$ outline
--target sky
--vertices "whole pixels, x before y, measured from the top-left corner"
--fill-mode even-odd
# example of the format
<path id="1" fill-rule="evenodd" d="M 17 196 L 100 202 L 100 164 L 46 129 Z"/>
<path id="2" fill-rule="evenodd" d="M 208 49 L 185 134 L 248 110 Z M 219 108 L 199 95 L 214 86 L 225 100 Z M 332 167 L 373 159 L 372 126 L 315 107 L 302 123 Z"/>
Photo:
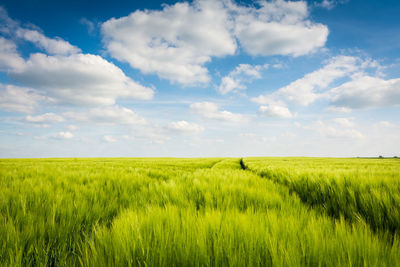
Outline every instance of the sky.
<path id="1" fill-rule="evenodd" d="M 209 0 L 179 1 L 69 0 L 1 0 L 0 5 L 0 158 L 80 157 L 234 157 L 257 156 L 308 156 L 339 157 L 400 156 L 400 4 L 398 0 L 373 1 L 369 0 L 260 1 Z"/>

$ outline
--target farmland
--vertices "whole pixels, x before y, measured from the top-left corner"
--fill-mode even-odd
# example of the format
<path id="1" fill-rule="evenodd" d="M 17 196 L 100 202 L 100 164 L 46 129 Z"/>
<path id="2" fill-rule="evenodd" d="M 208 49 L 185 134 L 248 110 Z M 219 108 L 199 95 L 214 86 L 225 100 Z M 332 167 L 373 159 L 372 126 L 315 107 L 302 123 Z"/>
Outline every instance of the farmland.
<path id="1" fill-rule="evenodd" d="M 396 159 L 333 159 L 311 158 L 215 158 L 190 159 L 156 158 L 101 158 L 95 159 L 0 159 L 0 266 L 239 266 L 400 266 L 400 161 Z"/>

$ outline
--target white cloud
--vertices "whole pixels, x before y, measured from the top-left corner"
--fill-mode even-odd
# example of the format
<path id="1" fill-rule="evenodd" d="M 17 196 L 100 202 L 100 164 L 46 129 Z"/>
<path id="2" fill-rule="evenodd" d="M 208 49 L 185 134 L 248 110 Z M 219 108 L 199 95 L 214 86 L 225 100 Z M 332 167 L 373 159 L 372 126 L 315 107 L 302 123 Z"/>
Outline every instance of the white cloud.
<path id="1" fill-rule="evenodd" d="M 106 46 L 111 55 L 119 60 L 128 62 L 132 67 L 140 69 L 143 73 L 157 73 L 160 77 L 184 84 L 206 83 L 210 80 L 207 69 L 202 66 L 210 60 L 212 56 L 222 56 L 234 54 L 236 47 L 235 39 L 231 36 L 228 26 L 228 12 L 220 1 L 207 1 L 195 1 L 191 4 L 186 2 L 173 5 L 165 5 L 161 11 L 136 11 L 128 16 L 117 19 L 110 19 L 101 26 Z"/>
<path id="2" fill-rule="evenodd" d="M 388 121 L 381 121 L 377 123 L 373 126 L 380 128 L 390 128 L 388 129 L 395 128 L 399 128 L 399 126 Z"/>
<path id="3" fill-rule="evenodd" d="M 258 113 L 263 116 L 269 117 L 286 118 L 292 118 L 293 116 L 289 109 L 282 103 L 280 102 L 272 102 L 267 105 L 261 105 L 259 108 Z"/>
<path id="4" fill-rule="evenodd" d="M 321 6 L 319 7 L 325 8 L 329 10 L 334 8 L 336 4 L 336 1 L 334 0 L 324 0 L 320 3 L 316 3 L 316 6 Z"/>
<path id="5" fill-rule="evenodd" d="M 248 139 L 253 139 L 257 137 L 257 135 L 253 133 L 241 133 L 240 132 L 239 137 L 242 137 Z"/>
<path id="6" fill-rule="evenodd" d="M 204 131 L 204 127 L 194 123 L 190 123 L 186 121 L 179 121 L 175 122 L 171 122 L 168 126 L 168 130 L 169 129 L 173 131 L 185 133 L 199 133 L 203 131 Z"/>
<path id="7" fill-rule="evenodd" d="M 48 124 L 34 124 L 33 127 L 38 128 L 44 128 L 42 129 L 50 128 L 50 125 Z"/>
<path id="8" fill-rule="evenodd" d="M 287 67 L 285 63 L 281 62 L 277 63 L 276 63 L 272 65 L 273 68 L 278 69 L 282 69 Z"/>
<path id="9" fill-rule="evenodd" d="M 133 125 L 142 125 L 146 124 L 146 120 L 142 117 L 133 111 L 127 108 L 116 106 L 109 106 L 107 107 L 90 109 L 86 112 L 67 112 L 63 114 L 66 119 L 84 122 L 101 123 L 110 124 Z"/>
<path id="10" fill-rule="evenodd" d="M 289 55 L 298 56 L 310 53 L 319 48 L 324 46 L 328 33 L 327 27 L 307 20 L 308 14 L 306 2 L 288 2 L 281 0 L 269 2 L 259 1 L 260 8 L 240 6 L 230 1 L 196 0 L 189 4 L 188 2 L 165 5 L 161 11 L 136 11 L 125 17 L 109 19 L 102 26 L 102 32 L 107 50 L 113 57 L 121 61 L 127 62 L 134 68 L 140 69 L 144 73 L 154 73 L 163 78 L 186 85 L 210 82 L 208 71 L 203 65 L 215 57 L 220 57 L 233 54 L 237 51 L 236 37 L 247 53 L 254 55 Z M 227 85 L 232 81 L 226 80 Z"/>
<path id="11" fill-rule="evenodd" d="M 6 10 L 1 6 L 0 7 L 0 33 L 6 34 L 7 35 L 12 34 L 13 31 L 19 26 L 18 23 L 9 17 Z"/>
<path id="12" fill-rule="evenodd" d="M 236 79 L 235 79 L 229 76 L 226 76 L 221 79 L 221 83 L 218 89 L 220 93 L 224 95 L 225 94 L 229 92 L 235 90 L 240 89 L 242 90 L 247 88 L 242 84 L 241 84 L 240 80 Z"/>
<path id="13" fill-rule="evenodd" d="M 25 117 L 25 119 L 27 122 L 38 123 L 50 123 L 63 122 L 64 120 L 65 119 L 61 116 L 53 113 L 45 113 L 45 114 L 34 116 L 29 115 Z"/>
<path id="14" fill-rule="evenodd" d="M 225 94 L 232 91 L 239 89 L 247 89 L 245 83 L 251 82 L 255 79 L 261 79 L 261 70 L 268 68 L 268 64 L 262 65 L 258 65 L 240 64 L 226 76 L 222 78 L 221 83 L 218 89 L 221 94 Z"/>
<path id="15" fill-rule="evenodd" d="M 333 107 L 353 109 L 374 108 L 378 107 L 399 106 L 400 104 L 400 79 L 392 79 L 386 80 L 376 77 L 361 74 L 359 75 L 355 75 L 352 80 L 330 90 L 331 104 Z"/>
<path id="16" fill-rule="evenodd" d="M 381 75 L 380 70 L 383 68 L 377 62 L 368 58 L 362 59 L 358 57 L 348 56 L 337 56 L 332 58 L 320 69 L 307 74 L 303 77 L 294 81 L 288 85 L 277 90 L 272 93 L 252 98 L 252 101 L 261 104 L 268 106 L 260 106 L 259 113 L 271 116 L 281 114 L 282 116 L 291 117 L 290 112 L 285 103 L 290 102 L 296 103 L 303 106 L 307 106 L 319 99 L 326 99 L 330 102 L 330 106 L 325 110 L 332 112 L 349 113 L 353 109 L 393 106 L 400 106 L 400 79 L 393 79 L 387 80 L 377 77 L 371 77 L 363 72 L 373 69 L 376 69 L 376 75 Z M 352 79 L 332 89 L 334 82 L 341 82 L 341 79 Z M 280 103 L 277 107 L 276 103 Z"/>
<path id="17" fill-rule="evenodd" d="M 352 127 L 339 125 L 336 124 L 336 126 L 330 124 L 322 121 L 316 121 L 311 124 L 312 125 L 307 126 L 303 126 L 304 129 L 314 131 L 318 133 L 322 136 L 330 138 L 335 138 L 356 139 L 363 139 L 365 136 L 360 132 Z"/>
<path id="18" fill-rule="evenodd" d="M 42 95 L 37 91 L 29 88 L 25 88 L 16 86 L 0 84 L 0 109 L 11 112 L 26 113 L 33 113 L 35 109 L 41 101 L 45 101 L 47 98 Z"/>
<path id="19" fill-rule="evenodd" d="M 75 125 L 68 125 L 66 128 L 70 131 L 75 131 L 79 129 L 79 127 Z"/>
<path id="20" fill-rule="evenodd" d="M 20 38 L 23 38 L 24 40 L 29 41 L 33 43 L 38 47 L 44 50 L 48 53 L 54 55 L 66 55 L 75 54 L 81 52 L 81 51 L 78 47 L 74 46 L 69 43 L 58 37 L 53 38 L 49 38 L 44 35 L 38 31 L 28 29 L 20 28 L 16 31 L 16 35 Z"/>
<path id="21" fill-rule="evenodd" d="M 0 31 L 13 38 L 31 42 L 51 55 L 40 53 L 31 54 L 27 60 L 23 59 L 18 53 L 16 44 L 0 36 L 0 71 L 7 71 L 8 76 L 25 87 L 33 88 L 51 98 L 54 102 L 79 105 L 113 105 L 117 98 L 151 99 L 154 94 L 154 90 L 139 84 L 125 75 L 123 71 L 112 63 L 99 56 L 90 54 L 82 54 L 79 48 L 58 37 L 54 38 L 48 38 L 38 30 L 21 27 L 19 23 L 9 18 L 4 9 L 0 7 L 0 20 L 4 25 L 0 26 Z"/>
<path id="22" fill-rule="evenodd" d="M 326 108 L 327 113 L 328 112 L 337 113 L 350 113 L 352 110 L 350 108 L 340 107 L 330 106 Z"/>
<path id="23" fill-rule="evenodd" d="M 328 87 L 331 83 L 340 78 L 346 77 L 353 73 L 361 68 L 362 61 L 358 57 L 344 56 L 338 56 L 329 60 L 327 64 L 320 69 L 310 73 L 286 86 L 279 89 L 273 93 L 268 95 L 260 95 L 259 97 L 251 99 L 257 103 L 262 104 L 269 103 L 272 99 L 274 101 L 283 99 L 289 101 L 294 102 L 301 105 L 306 106 L 318 99 L 326 96 L 320 92 Z"/>
<path id="24" fill-rule="evenodd" d="M 32 42 L 37 47 L 46 51 L 47 53 L 55 55 L 67 55 L 82 52 L 78 47 L 72 45 L 68 42 L 59 37 L 51 38 L 47 37 L 39 31 L 37 26 L 30 25 L 31 29 L 26 28 L 21 26 L 20 23 L 10 18 L 4 8 L 0 7 L 0 32 L 13 37 L 22 39 L 26 41 Z"/>
<path id="25" fill-rule="evenodd" d="M 273 55 L 290 55 L 297 56 L 304 55 L 324 46 L 329 32 L 325 25 L 314 23 L 307 19 L 308 16 L 307 3 L 304 1 L 293 2 L 289 1 L 278 0 L 276 1 L 259 1 L 261 7 L 258 9 L 251 7 L 246 8 L 233 5 L 233 8 L 236 12 L 234 32 L 244 50 L 251 55 L 262 55 L 266 56 Z"/>
<path id="26" fill-rule="evenodd" d="M 96 26 L 95 23 L 86 18 L 81 18 L 80 21 L 81 24 L 85 26 L 86 26 L 87 29 L 89 34 L 91 35 L 95 35 L 94 34 L 96 30 Z"/>
<path id="27" fill-rule="evenodd" d="M 15 43 L 0 36 L 0 71 L 6 71 L 10 69 L 18 69 L 23 67 L 24 66 L 24 62 L 23 58 L 21 58 L 17 51 L 17 47 Z"/>
<path id="28" fill-rule="evenodd" d="M 115 137 L 107 135 L 105 135 L 104 137 L 103 135 L 103 140 L 107 142 L 116 142 L 117 140 Z"/>
<path id="29" fill-rule="evenodd" d="M 57 132 L 59 133 L 55 133 L 50 136 L 51 138 L 56 139 L 71 139 L 75 136 L 72 133 L 68 132 Z"/>
<path id="30" fill-rule="evenodd" d="M 339 4 L 343 4 L 349 1 L 350 0 L 322 0 L 321 2 L 317 2 L 316 1 L 315 6 L 323 8 L 330 10 L 334 8 L 335 6 Z"/>
<path id="31" fill-rule="evenodd" d="M 230 122 L 239 122 L 244 120 L 244 116 L 240 114 L 236 114 L 225 110 L 221 111 L 220 112 L 219 107 L 216 103 L 208 102 L 198 102 L 196 103 L 192 103 L 190 106 L 190 110 L 200 115 L 205 118 L 218 120 Z"/>
<path id="32" fill-rule="evenodd" d="M 336 118 L 332 120 L 334 121 L 332 122 L 334 122 L 339 125 L 345 127 L 353 127 L 354 125 L 354 121 L 353 123 L 351 118 Z"/>
<path id="33" fill-rule="evenodd" d="M 16 69 L 9 72 L 10 76 L 26 86 L 31 87 L 46 92 L 47 95 L 55 99 L 59 102 L 80 105 L 110 105 L 114 104 L 117 98 L 151 99 L 154 93 L 152 89 L 143 86 L 135 82 L 125 75 L 118 67 L 99 56 L 88 54 L 76 54 L 68 56 L 48 56 L 44 54 L 39 53 L 31 55 L 22 69 Z"/>

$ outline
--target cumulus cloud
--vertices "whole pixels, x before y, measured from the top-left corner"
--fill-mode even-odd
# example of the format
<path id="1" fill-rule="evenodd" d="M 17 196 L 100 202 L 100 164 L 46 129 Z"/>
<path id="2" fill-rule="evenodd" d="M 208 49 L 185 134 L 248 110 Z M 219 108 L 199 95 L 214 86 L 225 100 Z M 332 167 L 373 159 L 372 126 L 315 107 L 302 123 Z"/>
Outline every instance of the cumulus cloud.
<path id="1" fill-rule="evenodd" d="M 241 45 L 248 54 L 255 55 L 262 55 L 266 56 L 273 55 L 289 55 L 298 56 L 307 54 L 312 52 L 319 48 L 324 46 L 329 32 L 325 25 L 314 23 L 307 19 L 308 15 L 307 3 L 304 1 L 290 2 L 292 1 L 275 0 L 277 1 L 259 1 L 261 7 L 257 9 L 253 7 L 249 8 L 235 6 L 234 9 L 237 14 L 235 18 L 235 27 L 234 31 Z"/>
<path id="2" fill-rule="evenodd" d="M 118 98 L 152 99 L 154 91 L 135 82 L 125 75 L 121 69 L 97 55 L 85 54 L 75 54 L 68 56 L 49 56 L 39 53 L 30 55 L 23 68 L 11 70 L 9 74 L 12 78 L 24 85 L 44 92 L 49 96 L 62 103 L 81 105 L 113 105 Z"/>
<path id="3" fill-rule="evenodd" d="M 361 139 L 365 137 L 364 134 L 363 134 L 356 129 L 348 125 L 342 125 L 338 124 L 334 125 L 331 123 L 324 122 L 319 120 L 312 123 L 311 125 L 307 126 L 302 126 L 303 129 L 310 130 L 316 132 L 323 137 L 334 138 L 357 139 Z"/>
<path id="4" fill-rule="evenodd" d="M 209 81 L 208 70 L 202 65 L 211 60 L 212 56 L 222 56 L 234 54 L 236 47 L 235 39 L 231 36 L 228 26 L 228 12 L 220 1 L 195 1 L 191 4 L 185 2 L 172 5 L 165 5 L 161 11 L 136 11 L 128 16 L 117 19 L 111 19 L 102 24 L 102 31 L 107 49 L 111 55 L 121 61 L 128 62 L 132 67 L 140 69 L 143 73 L 157 73 L 160 77 L 184 84 L 205 83 Z"/>
<path id="5" fill-rule="evenodd" d="M 186 121 L 179 121 L 175 122 L 171 122 L 168 126 L 168 129 L 173 131 L 176 132 L 187 133 L 191 133 L 195 134 L 204 131 L 204 127 L 194 123 L 190 123 Z"/>
<path id="6" fill-rule="evenodd" d="M 23 58 L 21 58 L 17 51 L 17 47 L 14 42 L 3 37 L 0 37 L 0 71 L 6 71 L 10 69 L 18 69 L 23 67 L 24 66 L 24 62 Z"/>
<path id="7" fill-rule="evenodd" d="M 4 34 L 30 42 L 34 44 L 34 45 L 50 54 L 57 55 L 67 55 L 82 52 L 78 47 L 72 45 L 68 42 L 59 37 L 51 38 L 47 37 L 42 33 L 34 25 L 30 25 L 29 28 L 20 25 L 20 23 L 16 21 L 9 17 L 5 9 L 0 6 L 0 31 Z"/>
<path id="8" fill-rule="evenodd" d="M 70 120 L 85 122 L 112 124 L 131 125 L 142 125 L 146 124 L 146 120 L 142 117 L 130 109 L 118 106 L 107 106 L 109 107 L 97 108 L 92 108 L 87 111 L 83 112 L 69 112 L 63 113 L 64 117 Z"/>
<path id="9" fill-rule="evenodd" d="M 13 31 L 19 27 L 18 23 L 9 17 L 7 12 L 1 5 L 0 7 L 0 33 L 7 34 L 12 34 Z"/>
<path id="10" fill-rule="evenodd" d="M 70 131 L 75 131 L 79 129 L 79 127 L 75 125 L 68 125 L 66 128 Z"/>
<path id="11" fill-rule="evenodd" d="M 48 99 L 37 91 L 29 88 L 20 87 L 11 85 L 6 85 L 0 84 L 0 109 L 11 112 L 26 113 L 33 113 L 35 109 L 39 104 L 39 102 L 48 100 Z"/>
<path id="12" fill-rule="evenodd" d="M 25 117 L 25 119 L 27 122 L 38 123 L 52 123 L 63 122 L 64 120 L 65 119 L 61 116 L 53 113 L 45 113 L 45 114 L 34 116 L 29 115 Z"/>
<path id="13" fill-rule="evenodd" d="M 203 65 L 215 57 L 221 57 L 235 54 L 238 46 L 235 40 L 238 39 L 245 52 L 254 55 L 289 55 L 298 56 L 307 54 L 324 45 L 329 31 L 326 26 L 312 22 L 308 19 L 307 2 L 288 2 L 280 0 L 270 2 L 262 1 L 258 2 L 258 6 L 249 7 L 238 5 L 231 1 L 196 0 L 191 3 L 177 3 L 173 5 L 165 5 L 161 11 L 136 11 L 125 17 L 109 19 L 102 26 L 102 32 L 107 50 L 113 57 L 121 61 L 127 62 L 134 68 L 140 69 L 144 73 L 154 73 L 163 78 L 186 85 L 210 82 L 208 71 Z M 231 82 L 227 78 L 226 82 L 228 87 Z"/>
<path id="14" fill-rule="evenodd" d="M 17 51 L 17 47 L 13 41 L 0 37 L 0 71 L 7 71 L 8 76 L 23 86 L 33 88 L 58 103 L 80 105 L 113 105 L 117 98 L 130 98 L 147 100 L 152 98 L 154 94 L 154 89 L 143 86 L 126 76 L 123 71 L 112 63 L 99 56 L 90 54 L 82 54 L 79 48 L 58 37 L 54 38 L 47 37 L 37 29 L 28 29 L 22 26 L 17 22 L 9 18 L 5 10 L 0 8 L 0 22 L 3 22 L 0 31 L 12 38 L 32 42 L 48 54 L 38 53 L 31 54 L 27 60 L 23 59 Z"/>
<path id="15" fill-rule="evenodd" d="M 337 118 L 333 119 L 333 121 L 334 122 L 339 125 L 345 127 L 353 127 L 354 125 L 354 123 L 351 118 Z"/>
<path id="16" fill-rule="evenodd" d="M 30 42 L 31 42 L 48 53 L 54 55 L 68 55 L 78 53 L 82 51 L 77 47 L 72 45 L 68 42 L 58 37 L 53 38 L 49 38 L 44 35 L 38 31 L 29 29 L 19 28 L 16 33 L 18 37 Z"/>
<path id="17" fill-rule="evenodd" d="M 359 58 L 350 56 L 338 56 L 329 60 L 326 65 L 320 69 L 307 74 L 303 77 L 293 82 L 286 86 L 279 89 L 273 93 L 268 95 L 261 95 L 252 99 L 255 103 L 264 104 L 277 99 L 290 101 L 305 106 L 324 96 L 321 91 L 327 88 L 333 82 L 341 78 L 348 76 L 361 68 L 362 62 Z"/>
<path id="18" fill-rule="evenodd" d="M 226 93 L 240 89 L 247 89 L 245 83 L 249 83 L 255 79 L 261 79 L 261 70 L 268 68 L 268 64 L 262 65 L 258 65 L 240 64 L 226 76 L 222 78 L 221 83 L 218 89 L 221 94 L 226 94 Z"/>
<path id="19" fill-rule="evenodd" d="M 400 78 L 385 80 L 381 78 L 368 76 L 368 75 L 361 74 L 359 75 L 355 75 L 352 80 L 332 89 L 329 93 L 331 97 L 331 105 L 338 108 L 357 109 L 372 108 L 392 106 L 400 106 Z"/>
<path id="20" fill-rule="evenodd" d="M 261 105 L 258 110 L 258 113 L 263 116 L 269 117 L 284 118 L 292 118 L 293 116 L 289 109 L 288 109 L 284 103 L 280 102 L 270 102 L 269 104 L 265 105 Z"/>
<path id="21" fill-rule="evenodd" d="M 378 123 L 374 124 L 375 127 L 382 128 L 387 128 L 391 129 L 396 128 L 400 128 L 399 126 L 395 124 L 388 121 L 379 121 Z"/>
<path id="22" fill-rule="evenodd" d="M 68 132 L 57 132 L 59 133 L 55 133 L 51 135 L 50 134 L 50 138 L 57 139 L 71 139 L 75 136 L 72 133 Z"/>
<path id="23" fill-rule="evenodd" d="M 342 107 L 328 106 L 326 109 L 327 112 L 338 113 L 349 113 L 353 111 L 349 108 Z"/>
<path id="24" fill-rule="evenodd" d="M 252 101 L 266 106 L 261 106 L 258 113 L 272 116 L 274 112 L 279 113 L 278 110 L 289 117 L 290 112 L 286 107 L 286 102 L 292 102 L 303 106 L 307 106 L 319 99 L 325 99 L 329 101 L 329 105 L 326 111 L 333 112 L 348 113 L 355 109 L 375 108 L 379 107 L 400 106 L 400 79 L 383 79 L 381 71 L 382 67 L 375 61 L 368 58 L 364 59 L 352 56 L 337 56 L 332 58 L 321 68 L 305 75 L 301 78 L 269 94 L 259 96 L 251 99 Z M 375 69 L 375 76 L 365 73 Z M 340 85 L 332 88 L 335 83 Z M 276 107 L 276 103 L 280 103 L 279 107 Z"/>
<path id="25" fill-rule="evenodd" d="M 244 120 L 244 116 L 240 114 L 236 114 L 225 110 L 219 110 L 219 106 L 215 103 L 211 102 L 196 102 L 198 103 L 193 103 L 189 106 L 191 111 L 200 115 L 205 118 L 209 119 L 213 119 L 222 121 L 233 122 L 239 122 Z"/>
<path id="26" fill-rule="evenodd" d="M 110 143 L 112 142 L 116 142 L 118 140 L 114 137 L 109 135 L 105 135 L 104 137 L 103 135 L 103 140 Z"/>

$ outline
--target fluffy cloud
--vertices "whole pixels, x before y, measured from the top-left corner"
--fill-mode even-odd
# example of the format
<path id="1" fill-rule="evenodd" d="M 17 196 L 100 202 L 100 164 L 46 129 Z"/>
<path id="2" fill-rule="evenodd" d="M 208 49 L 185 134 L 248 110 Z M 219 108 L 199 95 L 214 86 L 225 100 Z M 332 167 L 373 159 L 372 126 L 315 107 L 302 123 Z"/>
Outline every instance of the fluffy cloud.
<path id="1" fill-rule="evenodd" d="M 362 74 L 360 75 L 355 75 L 352 80 L 332 89 L 330 92 L 331 98 L 331 104 L 333 107 L 353 109 L 374 108 L 379 107 L 396 106 L 400 106 L 400 79 L 391 79 L 387 80 Z"/>
<path id="2" fill-rule="evenodd" d="M 312 72 L 286 86 L 281 88 L 270 94 L 262 95 L 251 99 L 256 103 L 269 105 L 260 107 L 259 113 L 272 115 L 274 110 L 278 113 L 285 113 L 288 117 L 290 112 L 286 107 L 285 102 L 291 102 L 306 106 L 322 98 L 327 99 L 330 103 L 329 107 L 325 110 L 332 112 L 336 112 L 347 113 L 354 109 L 373 108 L 379 107 L 396 106 L 400 106 L 400 79 L 390 79 L 386 80 L 379 77 L 374 77 L 365 73 L 369 70 L 375 70 L 376 76 L 382 75 L 380 71 L 382 68 L 377 62 L 370 59 L 362 59 L 358 57 L 348 56 L 338 56 L 331 59 L 320 69 Z M 349 80 L 336 87 L 332 88 L 332 84 L 341 80 L 339 79 L 345 79 Z M 271 104 L 277 106 L 273 103 L 281 103 L 280 107 L 272 107 Z"/>
<path id="3" fill-rule="evenodd" d="M 32 113 L 41 101 L 45 101 L 47 98 L 35 90 L 29 88 L 25 88 L 16 86 L 0 84 L 0 109 L 11 112 L 26 113 Z"/>
<path id="4" fill-rule="evenodd" d="M 44 35 L 36 30 L 31 30 L 27 29 L 19 28 L 16 33 L 17 36 L 33 43 L 40 48 L 46 51 L 47 53 L 55 55 L 66 55 L 73 54 L 81 52 L 81 51 L 78 47 L 74 46 L 58 37 L 53 38 L 49 38 Z"/>
<path id="5" fill-rule="evenodd" d="M 142 117 L 130 109 L 122 107 L 116 106 L 108 106 L 110 107 L 96 108 L 90 109 L 85 112 L 67 112 L 63 114 L 65 118 L 76 121 L 85 122 L 100 123 L 111 124 L 134 125 L 142 125 L 146 124 L 146 120 Z"/>
<path id="6" fill-rule="evenodd" d="M 222 78 L 221 83 L 218 89 L 221 94 L 225 94 L 232 91 L 239 89 L 247 89 L 244 83 L 248 83 L 255 79 L 261 79 L 261 70 L 268 68 L 268 64 L 262 65 L 258 65 L 240 64 L 226 76 Z"/>
<path id="7" fill-rule="evenodd" d="M 308 15 L 307 4 L 305 1 L 290 2 L 290 1 L 277 0 L 275 1 L 259 1 L 261 7 L 257 9 L 253 7 L 249 8 L 235 6 L 234 10 L 236 11 L 234 32 L 246 52 L 252 55 L 262 55 L 266 56 L 273 55 L 289 55 L 298 56 L 307 54 L 314 51 L 318 48 L 323 47 L 327 39 L 328 33 L 328 28 L 324 25 L 311 22 L 307 19 Z"/>
<path id="8" fill-rule="evenodd" d="M 231 36 L 228 26 L 228 12 L 220 1 L 207 1 L 195 1 L 191 4 L 184 2 L 169 6 L 165 5 L 162 11 L 136 11 L 128 16 L 117 19 L 111 19 L 102 24 L 102 32 L 104 36 L 106 46 L 111 55 L 119 60 L 128 62 L 132 67 L 140 69 L 143 73 L 157 73 L 160 77 L 184 84 L 205 83 L 209 81 L 208 71 L 202 65 L 211 60 L 211 56 L 223 56 L 233 54 L 236 49 L 235 39 Z"/>
<path id="9" fill-rule="evenodd" d="M 238 122 L 243 121 L 244 117 L 240 114 L 236 114 L 225 110 L 221 111 L 220 112 L 219 107 L 216 103 L 208 102 L 198 102 L 196 103 L 192 103 L 190 106 L 190 110 L 200 115 L 205 118 L 218 120 L 230 122 Z"/>
<path id="10" fill-rule="evenodd" d="M 348 118 L 337 118 L 333 119 L 333 121 L 334 122 L 339 125 L 345 127 L 352 127 L 354 126 L 354 122 L 353 124 L 352 119 Z"/>
<path id="11" fill-rule="evenodd" d="M 194 123 L 190 123 L 186 121 L 176 121 L 178 122 L 173 122 L 168 125 L 168 129 L 173 130 L 171 131 L 186 133 L 199 133 L 203 131 L 204 131 L 204 127 Z"/>
<path id="12" fill-rule="evenodd" d="M 9 17 L 6 10 L 1 6 L 0 7 L 0 33 L 6 34 L 10 34 L 18 27 L 19 27 L 18 23 Z"/>
<path id="13" fill-rule="evenodd" d="M 65 119 L 61 116 L 53 113 L 45 113 L 45 114 L 34 116 L 29 115 L 25 117 L 25 119 L 27 122 L 38 123 L 50 123 L 63 122 L 64 120 Z"/>
<path id="14" fill-rule="evenodd" d="M 151 99 L 154 93 L 152 89 L 143 86 L 135 82 L 125 75 L 118 67 L 99 56 L 88 54 L 76 54 L 68 56 L 48 56 L 44 54 L 39 53 L 30 55 L 23 68 L 11 70 L 8 74 L 23 85 L 43 91 L 49 96 L 63 103 L 82 105 L 110 105 L 114 104 L 117 98 Z"/>
<path id="15" fill-rule="evenodd" d="M 68 132 L 57 132 L 59 133 L 55 133 L 51 135 L 50 134 L 50 138 L 57 139 L 71 139 L 75 136 L 72 133 Z"/>
<path id="16" fill-rule="evenodd" d="M 66 128 L 70 131 L 75 131 L 79 129 L 79 127 L 75 125 L 68 125 Z"/>
<path id="17" fill-rule="evenodd" d="M 122 70 L 110 62 L 99 56 L 90 54 L 82 54 L 79 48 L 57 37 L 53 38 L 47 37 L 38 30 L 34 30 L 23 27 L 17 22 L 8 17 L 4 9 L 0 8 L 0 31 L 12 38 L 31 42 L 48 54 L 39 53 L 31 54 L 27 60 L 23 59 L 18 53 L 15 43 L 0 36 L 0 71 L 6 71 L 9 77 L 26 87 L 32 88 L 58 103 L 80 105 L 113 105 L 117 98 L 151 99 L 154 94 L 154 90 L 139 84 L 126 76 Z"/>
<path id="18" fill-rule="evenodd" d="M 5 9 L 0 6 L 0 31 L 4 34 L 28 41 L 34 44 L 34 45 L 50 54 L 57 55 L 67 55 L 82 52 L 78 47 L 72 45 L 68 42 L 59 37 L 51 38 L 47 37 L 37 29 L 38 28 L 32 25 L 29 26 L 35 29 L 29 29 L 20 25 L 20 23 L 16 21 L 9 17 Z"/>
<path id="19" fill-rule="evenodd" d="M 2 37 L 0 37 L 0 71 L 6 71 L 10 69 L 18 69 L 23 67 L 24 66 L 24 62 L 23 58 L 21 58 L 17 51 L 17 47 L 14 42 L 13 42 Z"/>
<path id="20" fill-rule="evenodd" d="M 352 112 L 352 110 L 348 108 L 342 107 L 328 106 L 326 109 L 327 112 L 338 113 L 348 113 Z"/>
<path id="21" fill-rule="evenodd" d="M 236 5 L 233 1 L 196 0 L 189 4 L 188 2 L 165 5 L 161 11 L 136 11 L 125 17 L 109 19 L 102 26 L 102 32 L 107 50 L 115 58 L 121 61 L 127 62 L 134 68 L 140 69 L 144 73 L 154 73 L 163 78 L 186 85 L 201 83 L 207 83 L 210 79 L 204 64 L 210 61 L 212 57 L 220 57 L 234 54 L 238 48 L 235 39 L 238 39 L 245 51 L 252 55 L 292 55 L 297 56 L 307 54 L 324 45 L 327 39 L 328 31 L 327 27 L 307 20 L 308 14 L 306 2 L 288 2 L 280 0 L 270 2 L 259 1 L 259 8 Z M 232 82 L 227 79 L 225 83 L 229 87 Z"/>
<path id="22" fill-rule="evenodd" d="M 272 100 L 287 100 L 301 105 L 306 106 L 324 95 L 320 92 L 327 88 L 331 83 L 340 78 L 346 77 L 353 73 L 361 68 L 362 62 L 359 58 L 350 56 L 338 56 L 329 60 L 327 64 L 320 69 L 310 73 L 286 86 L 279 89 L 273 93 L 268 95 L 260 95 L 259 97 L 251 99 L 256 103 L 263 104 L 269 103 Z"/>
<path id="23" fill-rule="evenodd" d="M 272 102 L 266 105 L 261 105 L 259 108 L 258 113 L 263 116 L 269 117 L 286 118 L 292 118 L 293 116 L 289 109 L 282 103 L 280 102 Z"/>
<path id="24" fill-rule="evenodd" d="M 331 138 L 335 138 L 356 139 L 361 139 L 365 137 L 363 134 L 351 126 L 347 125 L 341 125 L 337 123 L 333 125 L 332 123 L 324 122 L 319 120 L 312 123 L 311 125 L 307 126 L 299 126 L 304 129 L 313 131 L 324 137 Z"/>
<path id="25" fill-rule="evenodd" d="M 392 123 L 388 121 L 381 121 L 379 122 L 375 124 L 374 123 L 374 127 L 379 128 L 386 128 L 391 129 L 400 128 L 400 126 Z"/>
<path id="26" fill-rule="evenodd" d="M 104 137 L 103 135 L 103 140 L 110 143 L 112 142 L 116 142 L 118 140 L 112 136 L 106 135 Z"/>

